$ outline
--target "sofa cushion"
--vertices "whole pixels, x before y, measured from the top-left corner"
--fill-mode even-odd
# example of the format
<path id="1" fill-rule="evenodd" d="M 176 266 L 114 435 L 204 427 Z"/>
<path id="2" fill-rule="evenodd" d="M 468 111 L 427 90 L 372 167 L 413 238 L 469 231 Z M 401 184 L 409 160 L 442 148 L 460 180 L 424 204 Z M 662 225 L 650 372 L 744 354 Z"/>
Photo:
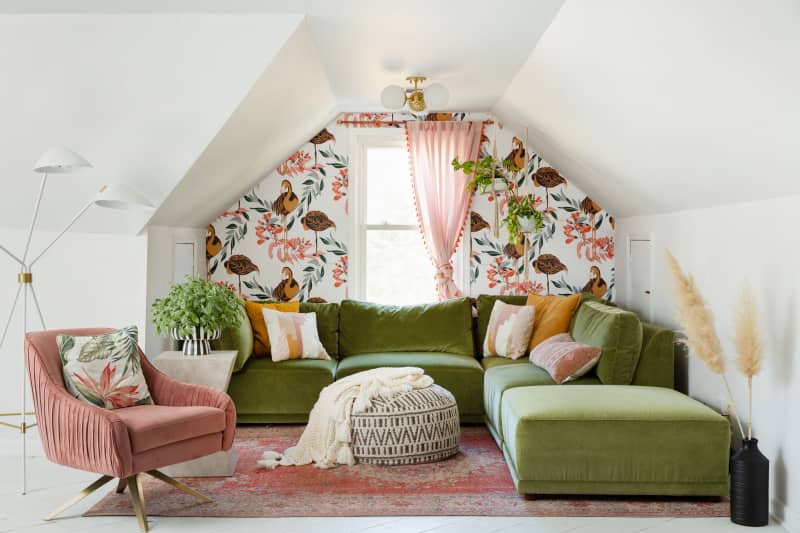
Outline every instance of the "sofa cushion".
<path id="1" fill-rule="evenodd" d="M 500 414 L 502 398 L 506 391 L 518 387 L 557 385 L 546 370 L 532 363 L 528 359 L 517 360 L 514 364 L 487 366 L 484 376 L 483 393 L 484 408 L 486 415 L 487 425 L 498 443 L 502 443 L 502 422 Z M 565 385 L 577 385 L 600 384 L 599 380 L 594 375 L 580 377 L 573 381 L 566 382 Z M 488 358 L 483 360 L 484 363 L 489 363 L 498 358 Z"/>
<path id="2" fill-rule="evenodd" d="M 586 301 L 579 307 L 572 325 L 571 335 L 578 342 L 601 348 L 603 352 L 597 366 L 596 373 L 602 383 L 612 385 L 627 385 L 631 383 L 636 369 L 642 344 L 642 326 L 640 320 L 634 313 L 596 302 Z"/>
<path id="3" fill-rule="evenodd" d="M 505 392 L 501 405 L 504 451 L 519 491 L 526 493 L 573 493 L 691 495 L 726 495 L 728 488 L 728 455 L 730 437 L 728 420 L 708 407 L 678 392 L 666 388 L 598 385 L 577 387 L 518 387 Z"/>
<path id="4" fill-rule="evenodd" d="M 274 363 L 271 359 L 257 358 L 248 361 L 242 371 L 232 376 L 228 391 L 236 406 L 237 412 L 237 420 L 241 422 L 302 422 L 306 420 L 322 389 L 333 382 L 336 366 L 336 360 L 298 359 Z"/>
<path id="5" fill-rule="evenodd" d="M 481 421 L 483 416 L 483 408 L 481 399 L 483 371 L 479 362 L 469 355 L 423 352 L 395 352 L 393 353 L 375 353 L 350 356 L 341 360 L 336 372 L 337 379 L 365 370 L 380 367 L 412 366 L 421 368 L 434 379 L 435 383 L 450 391 L 456 399 L 462 421 Z"/>
<path id="6" fill-rule="evenodd" d="M 483 353 L 482 349 L 492 310 L 496 301 L 501 301 L 507 304 L 516 305 L 525 305 L 527 296 L 501 295 L 496 295 L 480 294 L 475 301 L 475 306 L 477 311 L 476 332 L 476 344 L 479 348 L 479 354 Z"/>
<path id="7" fill-rule="evenodd" d="M 252 354 L 254 345 L 254 338 L 252 326 L 249 318 L 245 312 L 238 328 L 229 328 L 222 330 L 220 338 L 211 342 L 214 350 L 237 350 L 237 357 L 234 363 L 233 372 L 237 372 L 242 369 L 245 364 Z"/>
<path id="8" fill-rule="evenodd" d="M 642 347 L 632 383 L 636 385 L 658 386 L 670 388 L 675 388 L 674 367 L 675 357 L 674 332 L 648 323 L 642 323 Z"/>
<path id="9" fill-rule="evenodd" d="M 129 433 L 132 452 L 136 454 L 170 444 L 224 431 L 226 423 L 224 411 L 218 408 L 202 406 L 182 406 L 144 405 L 120 409 L 115 411 L 127 428 Z"/>
<path id="10" fill-rule="evenodd" d="M 245 310 L 253 330 L 254 338 L 254 342 L 253 357 L 269 357 L 271 349 L 267 327 L 262 312 L 266 308 L 282 312 L 299 312 L 299 302 L 295 301 L 291 302 L 260 302 L 245 300 Z"/>
<path id="11" fill-rule="evenodd" d="M 333 358 L 338 358 L 339 352 L 338 344 L 339 326 L 339 303 L 315 303 L 301 302 L 299 309 L 301 313 L 305 313 L 312 312 L 316 313 L 317 329 L 319 338 L 329 356 Z"/>
<path id="12" fill-rule="evenodd" d="M 546 296 L 529 293 L 527 299 L 527 305 L 531 305 L 536 309 L 534 326 L 528 349 L 532 350 L 542 342 L 555 335 L 568 332 L 577 308 L 581 302 L 580 293 L 567 296 L 546 295 Z"/>
<path id="13" fill-rule="evenodd" d="M 467 297 L 438 303 L 404 306 L 389 306 L 349 300 L 342 301 L 340 308 L 339 352 L 342 357 L 360 354 L 386 352 L 441 352 L 463 355 L 473 355 L 471 319 L 471 306 Z"/>

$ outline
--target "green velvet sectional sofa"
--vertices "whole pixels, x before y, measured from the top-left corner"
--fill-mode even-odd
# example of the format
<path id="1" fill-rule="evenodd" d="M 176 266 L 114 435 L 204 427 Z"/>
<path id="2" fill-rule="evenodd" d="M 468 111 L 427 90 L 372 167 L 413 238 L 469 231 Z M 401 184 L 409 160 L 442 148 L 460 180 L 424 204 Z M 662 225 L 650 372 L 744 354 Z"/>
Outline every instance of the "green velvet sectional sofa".
<path id="1" fill-rule="evenodd" d="M 320 339 L 333 360 L 296 360 L 274 363 L 268 359 L 251 357 L 253 341 L 249 322 L 223 336 L 216 347 L 240 350 L 228 392 L 235 401 L 239 423 L 305 423 L 321 389 L 338 378 L 380 366 L 419 366 L 456 397 L 462 423 L 485 423 L 504 453 L 518 490 L 523 493 L 638 494 L 722 496 L 728 493 L 727 465 L 730 436 L 728 420 L 697 401 L 674 390 L 673 332 L 640 321 L 636 315 L 585 294 L 573 319 L 570 332 L 577 341 L 603 348 L 602 357 L 594 370 L 580 379 L 557 387 L 546 371 L 530 363 L 528 359 L 482 358 L 481 347 L 495 300 L 522 306 L 527 297 L 483 295 L 476 298 L 477 318 L 473 318 L 471 301 L 464 298 L 436 304 L 403 307 L 385 306 L 349 300 L 336 304 L 301 303 L 300 312 L 316 312 Z"/>

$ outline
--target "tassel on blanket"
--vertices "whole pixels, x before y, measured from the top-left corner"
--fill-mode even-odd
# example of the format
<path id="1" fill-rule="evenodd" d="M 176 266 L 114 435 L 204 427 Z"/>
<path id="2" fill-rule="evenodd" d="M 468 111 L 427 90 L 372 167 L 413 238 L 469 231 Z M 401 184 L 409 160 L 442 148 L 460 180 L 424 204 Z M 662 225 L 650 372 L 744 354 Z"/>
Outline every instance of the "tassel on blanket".
<path id="1" fill-rule="evenodd" d="M 271 451 L 266 451 L 262 454 L 262 458 L 257 462 L 258 466 L 264 468 L 275 469 L 279 465 L 281 460 L 283 457 L 282 453 Z"/>

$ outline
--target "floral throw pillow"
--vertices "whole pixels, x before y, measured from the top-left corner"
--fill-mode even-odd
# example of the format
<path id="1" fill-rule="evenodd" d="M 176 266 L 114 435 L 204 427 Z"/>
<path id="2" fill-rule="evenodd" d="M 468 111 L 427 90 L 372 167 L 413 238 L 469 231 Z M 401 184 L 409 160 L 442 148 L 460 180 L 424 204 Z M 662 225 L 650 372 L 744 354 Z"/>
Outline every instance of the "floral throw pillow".
<path id="1" fill-rule="evenodd" d="M 96 336 L 81 336 L 59 335 L 56 339 L 60 354 L 63 374 L 66 386 L 70 393 L 80 400 L 107 409 L 116 409 L 153 403 L 147 385 L 142 369 L 138 346 L 138 330 L 135 325 L 117 331 Z"/>
<path id="2" fill-rule="evenodd" d="M 534 325 L 535 308 L 531 306 L 518 306 L 507 304 L 498 299 L 493 306 L 484 342 L 483 352 L 485 357 L 496 356 L 518 359 L 526 353 Z"/>
<path id="3" fill-rule="evenodd" d="M 319 339 L 315 312 L 304 313 L 282 312 L 265 308 L 262 310 L 271 344 L 271 356 L 273 361 L 278 362 L 293 359 L 320 359 L 329 360 L 330 357 Z"/>

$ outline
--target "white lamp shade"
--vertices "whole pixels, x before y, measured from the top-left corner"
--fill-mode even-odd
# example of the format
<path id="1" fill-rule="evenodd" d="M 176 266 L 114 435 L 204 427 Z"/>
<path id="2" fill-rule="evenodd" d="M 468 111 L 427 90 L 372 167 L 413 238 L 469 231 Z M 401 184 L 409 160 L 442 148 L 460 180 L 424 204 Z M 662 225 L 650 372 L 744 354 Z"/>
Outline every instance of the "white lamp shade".
<path id="1" fill-rule="evenodd" d="M 424 96 L 427 109 L 435 111 L 442 110 L 447 105 L 449 98 L 449 92 L 444 85 L 436 83 L 430 85 L 424 89 Z"/>
<path id="2" fill-rule="evenodd" d="M 406 99 L 405 94 L 405 90 L 401 87 L 397 85 L 389 85 L 382 90 L 380 97 L 381 103 L 385 109 L 398 110 L 402 108 L 405 104 Z"/>
<path id="3" fill-rule="evenodd" d="M 66 173 L 78 168 L 93 166 L 80 155 L 73 151 L 63 146 L 54 146 L 47 150 L 39 159 L 35 164 L 33 171 L 40 173 Z"/>
<path id="4" fill-rule="evenodd" d="M 96 195 L 93 201 L 95 205 L 101 207 L 120 210 L 125 209 L 139 208 L 144 209 L 153 209 L 152 204 L 143 196 L 129 187 L 119 184 L 104 186 Z"/>

